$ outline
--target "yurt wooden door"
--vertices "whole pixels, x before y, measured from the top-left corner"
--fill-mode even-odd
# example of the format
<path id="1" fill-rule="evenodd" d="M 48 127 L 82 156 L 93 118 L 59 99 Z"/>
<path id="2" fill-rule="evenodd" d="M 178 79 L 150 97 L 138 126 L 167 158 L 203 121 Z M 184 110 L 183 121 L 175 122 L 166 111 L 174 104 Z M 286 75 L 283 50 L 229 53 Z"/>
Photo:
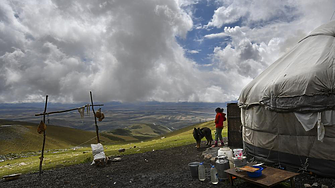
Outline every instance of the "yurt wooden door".
<path id="1" fill-rule="evenodd" d="M 227 113 L 228 133 L 228 146 L 231 148 L 241 148 L 243 147 L 242 134 L 242 126 L 240 114 L 240 109 L 237 104 L 238 103 L 228 103 L 227 106 Z"/>

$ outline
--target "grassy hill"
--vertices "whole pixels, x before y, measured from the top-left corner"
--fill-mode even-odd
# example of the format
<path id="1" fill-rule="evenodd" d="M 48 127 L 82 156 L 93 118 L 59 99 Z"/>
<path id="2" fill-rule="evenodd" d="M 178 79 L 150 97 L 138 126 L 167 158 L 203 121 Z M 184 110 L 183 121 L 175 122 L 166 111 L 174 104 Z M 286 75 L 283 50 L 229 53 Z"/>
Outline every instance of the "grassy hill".
<path id="1" fill-rule="evenodd" d="M 123 142 L 113 140 L 107 137 L 109 136 L 113 137 L 117 135 L 114 133 L 103 133 L 107 136 L 101 136 L 104 141 L 104 150 L 107 156 L 114 156 L 132 154 L 164 149 L 195 143 L 192 133 L 194 127 L 208 127 L 214 130 L 214 121 L 211 121 L 194 125 L 166 134 L 163 136 L 156 137 L 146 141 L 139 141 L 134 138 L 134 142 Z M 45 152 L 43 164 L 43 169 L 49 169 L 87 162 L 91 162 L 93 158 L 90 147 L 80 147 L 82 148 L 77 148 L 57 150 L 50 150 Z M 25 173 L 38 171 L 40 151 L 35 154 L 36 155 L 27 156 L 1 162 L 0 163 L 0 176 L 16 173 Z M 62 146 L 73 146 L 80 142 L 76 141 L 80 136 L 82 132 L 79 130 L 73 130 L 69 128 L 48 126 L 47 131 L 47 143 L 49 142 L 45 149 L 50 149 L 51 146 L 58 148 Z M 9 135 L 12 135 L 11 141 L 4 146 L 4 142 L 0 138 L 0 146 L 7 149 L 14 146 L 16 141 L 20 140 L 19 136 L 15 137 L 14 135 L 29 135 L 30 129 L 34 131 L 30 133 L 34 134 L 36 147 L 39 150 L 42 140 L 42 136 L 36 133 L 36 129 L 37 125 L 27 125 L 29 124 L 22 125 L 22 122 L 13 122 L 12 126 L 2 126 L 1 128 L 15 127 L 14 125 L 20 125 L 22 130 L 27 132 L 20 134 L 12 133 L 16 131 L 9 130 Z M 95 134 L 94 132 L 90 132 L 86 133 L 85 130 L 82 135 L 89 135 L 84 139 L 80 137 L 81 141 L 86 141 L 86 139 L 94 138 Z M 128 133 L 138 129 L 145 130 L 149 125 L 147 126 L 135 127 L 129 128 Z M 56 137 L 60 135 L 60 134 L 68 136 L 61 136 L 64 141 L 58 141 Z M 125 152 L 121 153 L 117 152 L 120 148 L 124 148 Z M 226 128 L 223 132 L 223 136 L 227 136 L 227 131 Z M 125 139 L 126 137 L 133 138 L 132 136 L 120 135 Z M 2 122 L 2 125 L 11 125 L 8 123 Z M 152 130 L 153 133 L 158 130 Z M 58 133 L 52 133 L 53 131 Z M 214 136 L 214 131 L 213 132 L 213 138 Z M 0 130 L 2 135 L 2 130 Z"/>
<path id="2" fill-rule="evenodd" d="M 164 134 L 171 132 L 168 128 L 165 127 L 160 125 L 150 124 L 136 124 L 129 127 L 122 129 L 117 129 L 106 132 L 114 135 L 127 136 L 129 136 L 135 138 L 139 140 L 146 140 L 152 138 L 157 137 Z M 127 140 L 126 138 L 125 141 Z"/>
<path id="3" fill-rule="evenodd" d="M 37 127 L 38 125 L 31 123 L 14 121 L 0 120 L 0 155 L 11 153 L 19 153 L 24 152 L 37 151 L 41 150 L 43 141 L 43 134 L 37 134 Z M 50 149 L 54 149 L 69 148 L 84 144 L 96 143 L 96 133 L 94 132 L 86 131 L 65 127 L 50 125 L 48 125 L 46 132 L 46 143 L 45 148 L 49 150 Z M 110 144 L 116 141 L 123 141 L 123 139 L 115 136 L 113 137 L 111 136 L 107 137 L 101 134 L 101 142 L 105 144 Z M 91 128 L 94 130 L 94 127 Z"/>
<path id="4" fill-rule="evenodd" d="M 25 122 L 4 120 L 0 120 L 0 155 L 4 155 L 10 153 L 16 153 L 36 151 L 41 150 L 43 139 L 43 134 L 37 134 L 37 124 Z M 92 131 L 87 131 L 60 126 L 48 125 L 46 132 L 46 149 L 54 149 L 69 148 L 79 146 L 88 146 L 93 143 L 96 143 L 96 138 L 95 127 L 92 125 Z M 146 124 L 137 124 L 124 129 L 118 129 L 107 132 L 105 131 L 100 133 L 100 140 L 102 144 L 111 144 L 121 142 L 134 142 L 153 138 L 164 134 L 170 132 L 170 130 L 163 126 Z"/>

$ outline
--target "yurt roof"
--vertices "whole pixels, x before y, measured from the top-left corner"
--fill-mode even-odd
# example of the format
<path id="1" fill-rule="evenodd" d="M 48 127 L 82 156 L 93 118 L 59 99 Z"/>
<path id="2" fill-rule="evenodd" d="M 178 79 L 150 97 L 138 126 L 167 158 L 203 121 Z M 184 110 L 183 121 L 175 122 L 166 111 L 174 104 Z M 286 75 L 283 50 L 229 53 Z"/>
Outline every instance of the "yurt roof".
<path id="1" fill-rule="evenodd" d="M 317 28 L 304 38 L 291 50 L 276 61 L 245 87 L 241 93 L 239 99 L 239 106 L 247 108 L 252 105 L 265 105 L 268 109 L 280 112 L 288 112 L 292 111 L 301 112 L 312 112 L 335 108 L 335 68 L 334 64 L 335 54 L 335 20 Z"/>

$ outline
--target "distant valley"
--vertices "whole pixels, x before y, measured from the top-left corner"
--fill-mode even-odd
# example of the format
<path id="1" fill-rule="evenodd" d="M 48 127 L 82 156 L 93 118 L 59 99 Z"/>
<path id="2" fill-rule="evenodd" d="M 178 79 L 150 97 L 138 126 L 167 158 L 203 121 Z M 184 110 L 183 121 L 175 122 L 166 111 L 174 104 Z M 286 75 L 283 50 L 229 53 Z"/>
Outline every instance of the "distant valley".
<path id="1" fill-rule="evenodd" d="M 166 103 L 154 102 L 128 103 L 110 102 L 101 107 L 102 111 L 105 115 L 105 119 L 101 122 L 97 122 L 101 131 L 109 131 L 122 128 L 130 128 L 137 125 L 158 126 L 165 127 L 171 131 L 180 129 L 187 126 L 197 123 L 213 120 L 215 116 L 214 108 L 219 107 L 226 108 L 226 103 Z M 29 122 L 38 124 L 42 117 L 43 116 L 34 116 L 44 111 L 44 103 L 19 103 L 17 104 L 0 104 L 0 119 Z M 74 128 L 84 130 L 95 130 L 94 124 L 94 120 L 92 111 L 87 115 L 85 110 L 85 117 L 81 118 L 78 110 L 59 114 L 52 114 L 46 117 L 47 121 L 51 125 L 56 125 Z M 48 106 L 47 112 L 65 110 L 80 107 L 85 105 L 84 103 L 78 104 L 69 104 L 49 103 Z M 96 102 L 94 104 L 100 104 L 102 103 Z M 99 107 L 95 107 L 96 111 Z"/>

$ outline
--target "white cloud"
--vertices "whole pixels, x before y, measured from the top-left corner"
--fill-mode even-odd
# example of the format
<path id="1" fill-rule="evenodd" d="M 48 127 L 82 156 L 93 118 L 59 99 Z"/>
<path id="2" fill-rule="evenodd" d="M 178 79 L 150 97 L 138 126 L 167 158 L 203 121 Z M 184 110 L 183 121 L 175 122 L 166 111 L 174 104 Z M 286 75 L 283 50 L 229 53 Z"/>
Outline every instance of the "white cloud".
<path id="1" fill-rule="evenodd" d="M 197 50 L 188 50 L 187 52 L 191 54 L 198 54 L 200 52 Z"/>
<path id="2" fill-rule="evenodd" d="M 212 33 L 214 34 L 209 34 L 204 36 L 204 38 L 208 38 L 210 39 L 217 38 L 221 38 L 229 36 L 228 35 L 224 33 Z"/>
<path id="3" fill-rule="evenodd" d="M 175 36 L 184 37 L 193 26 L 191 17 L 187 14 L 173 1 L 145 1 L 119 1 L 111 2 L 71 1 L 26 1 L 4 1 L 0 14 L 2 22 L 6 27 L 0 27 L 0 36 L 8 41 L 2 40 L 0 44 L 0 55 L 1 67 L 0 74 L 1 102 L 28 101 L 40 100 L 46 94 L 50 94 L 50 101 L 71 102 L 87 101 L 89 90 L 93 91 L 96 99 L 102 101 L 118 100 L 123 101 L 150 100 L 165 100 L 164 93 L 168 96 L 167 100 L 173 101 L 177 98 L 185 98 L 196 89 L 188 85 L 190 79 L 196 80 L 193 75 L 195 69 L 194 63 L 183 57 L 184 51 L 175 40 Z M 165 66 L 166 70 L 162 72 L 158 67 Z"/>
<path id="4" fill-rule="evenodd" d="M 184 39 L 193 28 L 201 32 L 200 28 L 205 28 L 200 24 L 194 25 L 192 18 L 194 11 L 191 7 L 200 1 L 194 0 L 177 0 L 173 1 L 153 0 L 91 1 L 87 0 L 57 1 L 50 0 L 42 1 L 10 1 L 3 0 L 0 7 L 0 68 L 0 102 L 41 101 L 46 94 L 50 94 L 50 100 L 54 102 L 87 102 L 89 98 L 89 90 L 93 91 L 95 99 L 102 102 L 114 100 L 125 101 L 143 101 L 147 100 L 170 101 L 190 101 L 221 102 L 237 99 L 242 88 L 270 64 L 284 53 L 311 30 L 330 19 L 334 5 L 333 1 L 314 2 L 310 0 L 292 1 L 251 1 L 247 0 L 219 1 L 215 2 L 222 5 L 213 14 L 212 18 L 205 27 L 210 28 L 216 27 L 222 29 L 220 33 L 213 33 L 202 36 L 197 35 L 194 41 L 198 41 L 200 46 L 208 40 L 220 40 L 224 45 L 213 48 L 212 61 L 205 64 L 199 64 L 185 57 L 185 53 L 198 53 L 202 48 L 194 47 L 198 50 L 186 50 L 177 42 L 176 37 Z"/>
<path id="5" fill-rule="evenodd" d="M 268 66 L 276 60 L 291 48 L 295 46 L 297 42 L 315 28 L 324 23 L 328 22 L 335 6 L 335 1 L 322 1 L 322 3 L 313 1 L 259 1 L 240 0 L 236 1 L 222 1 L 222 6 L 217 9 L 206 27 L 210 29 L 212 27 L 223 28 L 223 32 L 208 34 L 203 37 L 208 40 L 217 38 L 226 44 L 226 46 L 214 48 L 212 56 L 218 70 L 228 75 L 234 74 L 235 80 L 231 84 L 225 85 L 223 93 L 228 91 L 233 94 L 236 92 L 238 94 L 245 85 L 263 71 Z M 234 92 L 230 92 L 232 87 L 236 88 L 236 84 L 240 86 Z M 229 27 L 224 27 L 227 24 L 238 24 L 237 26 Z"/>

